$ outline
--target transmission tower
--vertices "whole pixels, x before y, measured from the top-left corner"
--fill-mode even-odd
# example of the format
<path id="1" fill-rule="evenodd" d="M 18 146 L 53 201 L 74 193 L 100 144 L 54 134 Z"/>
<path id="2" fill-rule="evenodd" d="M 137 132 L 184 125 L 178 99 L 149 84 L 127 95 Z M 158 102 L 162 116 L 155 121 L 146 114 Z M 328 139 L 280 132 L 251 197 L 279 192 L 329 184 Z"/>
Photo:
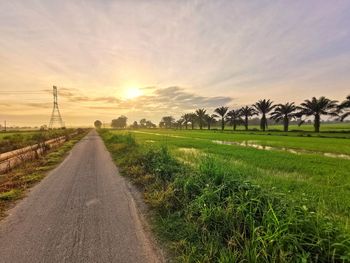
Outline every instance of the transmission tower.
<path id="1" fill-rule="evenodd" d="M 54 96 L 53 108 L 49 125 L 50 130 L 51 129 L 57 124 L 62 128 L 65 126 L 60 113 L 58 105 L 58 98 L 57 87 L 55 86 L 53 86 L 53 98 Z"/>

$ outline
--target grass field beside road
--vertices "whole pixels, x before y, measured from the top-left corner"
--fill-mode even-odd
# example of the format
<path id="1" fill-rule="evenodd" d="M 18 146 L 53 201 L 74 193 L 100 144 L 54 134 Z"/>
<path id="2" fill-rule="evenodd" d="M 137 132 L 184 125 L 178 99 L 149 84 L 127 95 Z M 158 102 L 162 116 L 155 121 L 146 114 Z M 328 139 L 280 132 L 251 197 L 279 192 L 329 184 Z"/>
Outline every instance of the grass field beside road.
<path id="1" fill-rule="evenodd" d="M 110 131 L 102 134 L 108 147 L 121 167 L 123 172 L 138 183 L 146 187 L 146 199 L 158 212 L 161 218 L 158 222 L 158 230 L 165 239 L 171 242 L 170 248 L 184 261 L 188 262 L 217 260 L 222 257 L 222 262 L 235 262 L 231 256 L 238 261 L 250 256 L 257 261 L 270 262 L 274 260 L 281 262 L 313 261 L 315 254 L 323 258 L 319 262 L 336 262 L 335 258 L 322 256 L 320 251 L 307 253 L 299 242 L 292 232 L 288 225 L 279 234 L 274 233 L 276 239 L 291 239 L 284 245 L 275 239 L 277 252 L 262 241 L 266 236 L 260 238 L 261 244 L 256 244 L 258 237 L 246 237 L 250 243 L 244 245 L 231 236 L 236 241 L 221 240 L 223 234 L 220 224 L 225 224 L 237 220 L 236 215 L 237 211 L 228 213 L 227 200 L 216 195 L 232 183 L 231 180 L 238 181 L 240 185 L 253 185 L 256 196 L 251 196 L 245 202 L 257 201 L 263 203 L 266 197 L 272 204 L 278 199 L 276 207 L 265 208 L 263 214 L 280 209 L 280 202 L 285 203 L 293 211 L 305 210 L 308 214 L 303 216 L 304 224 L 316 224 L 314 229 L 304 229 L 307 235 L 312 235 L 326 231 L 323 224 L 316 220 L 327 220 L 330 233 L 337 229 L 342 233 L 349 233 L 350 203 L 350 159 L 323 156 L 323 152 L 349 154 L 349 139 L 293 136 L 293 132 L 284 137 L 279 134 L 263 135 L 258 134 L 203 131 L 157 130 Z M 286 147 L 317 152 L 295 153 L 280 150 L 266 150 L 236 145 L 216 144 L 215 140 L 230 141 L 250 141 L 276 147 Z M 331 242 L 327 245 L 334 250 L 338 237 L 329 235 L 329 241 L 324 237 L 312 237 L 315 247 L 322 246 L 321 242 Z M 187 227 L 199 224 L 197 216 L 206 222 L 204 229 L 189 229 L 172 239 L 179 227 Z M 286 220 L 293 225 L 299 216 L 294 215 L 287 219 L 278 211 L 273 225 Z M 254 216 L 253 225 L 266 231 L 274 231 Z M 298 247 L 295 258 L 288 256 L 288 242 Z M 350 244 L 343 240 L 341 252 L 349 258 L 350 254 Z M 181 171 L 177 170 L 165 160 L 173 158 Z M 188 204 L 187 208 L 173 208 L 176 202 Z M 197 206 L 201 199 L 207 205 L 199 210 Z M 198 234 L 208 241 L 193 241 Z M 184 188 L 191 197 L 182 198 Z M 237 229 L 238 233 L 231 233 L 230 235 L 245 235 Z M 243 216 L 253 216 L 247 210 Z M 156 161 L 148 160 L 150 153 Z M 185 180 L 184 185 L 178 186 L 179 181 Z M 225 241 L 236 244 L 230 247 Z M 165 146 L 168 153 L 161 153 Z M 229 195 L 224 198 L 234 198 L 235 195 Z M 159 183 L 156 178 L 162 178 Z M 257 208 L 251 204 L 251 209 Z M 253 252 L 248 256 L 248 250 Z M 217 198 L 222 201 L 213 201 Z M 147 163 L 154 168 L 149 168 Z M 184 248 L 185 243 L 189 248 Z M 196 185 L 202 185 L 198 189 Z M 222 212 L 223 218 L 219 218 Z M 180 214 L 183 219 L 177 217 Z M 287 253 L 282 255 L 277 253 Z"/>
<path id="2" fill-rule="evenodd" d="M 252 144 L 254 145 L 269 146 L 279 148 L 298 149 L 313 152 L 333 153 L 346 154 L 350 154 L 350 138 L 345 137 L 349 134 L 345 133 L 326 134 L 321 137 L 314 134 L 311 136 L 307 136 L 307 134 L 293 133 L 281 133 L 267 132 L 263 133 L 250 131 L 246 132 L 228 132 L 201 130 L 169 130 L 159 129 L 155 130 L 136 130 L 132 132 L 138 133 L 140 138 L 144 132 L 146 140 L 148 135 L 150 136 L 155 135 L 163 138 L 157 138 L 164 141 L 168 138 L 176 136 L 181 137 L 185 137 L 189 139 L 203 140 L 210 142 L 217 140 L 227 142 L 232 142 Z"/>
<path id="3" fill-rule="evenodd" d="M 330 212 L 340 215 L 350 216 L 350 179 L 349 175 L 350 167 L 350 160 L 325 156 L 316 153 L 310 154 L 296 154 L 284 151 L 270 150 L 262 150 L 236 145 L 219 145 L 212 140 L 240 140 L 241 138 L 255 140 L 259 139 L 267 145 L 278 145 L 282 147 L 290 146 L 292 148 L 315 150 L 321 152 L 350 153 L 350 139 L 295 137 L 270 136 L 215 133 L 195 131 L 158 131 L 154 133 L 147 131 L 130 131 L 139 143 L 148 145 L 148 147 L 158 147 L 166 144 L 173 153 L 182 158 L 191 159 L 194 163 L 201 155 L 193 153 L 209 154 L 213 155 L 228 169 L 235 167 L 243 170 L 242 177 L 255 183 L 282 190 L 282 192 L 295 197 L 313 196 L 309 202 L 315 202 L 317 206 Z"/>

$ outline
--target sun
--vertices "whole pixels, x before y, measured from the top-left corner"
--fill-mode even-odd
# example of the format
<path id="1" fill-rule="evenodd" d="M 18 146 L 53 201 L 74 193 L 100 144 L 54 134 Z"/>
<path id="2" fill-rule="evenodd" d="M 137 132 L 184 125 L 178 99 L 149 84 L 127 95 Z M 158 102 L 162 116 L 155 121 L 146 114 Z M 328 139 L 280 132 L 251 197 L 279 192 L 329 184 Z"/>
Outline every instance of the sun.
<path id="1" fill-rule="evenodd" d="M 128 99 L 133 99 L 138 97 L 142 95 L 142 90 L 141 92 L 140 88 L 134 87 L 130 87 L 129 89 L 128 87 L 125 93 L 125 98 Z"/>

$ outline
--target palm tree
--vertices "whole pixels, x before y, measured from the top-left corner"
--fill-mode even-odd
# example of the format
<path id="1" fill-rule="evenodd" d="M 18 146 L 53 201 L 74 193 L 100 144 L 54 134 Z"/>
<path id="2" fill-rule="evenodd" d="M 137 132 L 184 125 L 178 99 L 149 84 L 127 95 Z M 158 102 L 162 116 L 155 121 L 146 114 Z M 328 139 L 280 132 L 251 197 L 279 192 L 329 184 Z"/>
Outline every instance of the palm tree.
<path id="1" fill-rule="evenodd" d="M 204 119 L 206 112 L 206 110 L 202 108 L 203 109 L 197 109 L 196 112 L 195 111 L 197 117 L 200 129 L 201 130 L 202 130 L 204 121 L 205 121 Z"/>
<path id="2" fill-rule="evenodd" d="M 189 113 L 187 113 L 181 116 L 183 117 L 181 117 L 184 121 L 184 122 L 186 130 L 188 129 L 188 123 L 189 123 L 191 119 L 191 114 Z"/>
<path id="3" fill-rule="evenodd" d="M 253 105 L 253 106 L 256 110 L 262 114 L 262 117 L 260 123 L 260 128 L 264 131 L 265 131 L 268 125 L 266 116 L 275 106 L 273 105 L 273 101 L 272 101 L 264 99 L 262 100 L 260 100 Z"/>
<path id="4" fill-rule="evenodd" d="M 346 98 L 346 100 L 341 103 L 338 107 L 339 111 L 343 111 L 345 108 L 346 111 L 341 113 L 343 114 L 341 115 L 340 118 L 341 122 L 342 121 L 349 116 L 350 116 L 350 96 L 349 94 Z"/>
<path id="5" fill-rule="evenodd" d="M 227 113 L 226 120 L 233 126 L 233 130 L 236 131 L 236 128 L 239 123 L 242 123 L 243 120 L 241 118 L 241 112 L 238 110 L 232 110 Z"/>
<path id="6" fill-rule="evenodd" d="M 245 129 L 247 132 L 248 128 L 248 123 L 249 117 L 253 116 L 258 114 L 258 113 L 253 107 L 245 106 L 246 107 L 242 107 L 240 110 L 241 113 L 244 118 L 244 123 Z"/>
<path id="7" fill-rule="evenodd" d="M 277 122 L 283 121 L 284 131 L 284 132 L 288 132 L 289 122 L 292 119 L 296 118 L 296 116 L 297 116 L 295 112 L 297 109 L 293 101 L 292 103 L 280 104 L 276 105 L 275 111 L 271 113 L 271 119 L 273 119 Z"/>
<path id="8" fill-rule="evenodd" d="M 212 129 L 211 128 L 211 126 L 215 121 L 215 117 L 217 116 L 213 114 L 211 115 L 206 114 L 204 117 L 205 121 L 206 121 L 208 130 Z"/>
<path id="9" fill-rule="evenodd" d="M 314 126 L 315 132 L 319 132 L 320 130 L 320 121 L 321 115 L 330 115 L 335 116 L 336 114 L 334 110 L 337 106 L 337 101 L 328 99 L 323 96 L 319 98 L 318 99 L 314 97 L 310 100 L 306 100 L 302 103 L 300 108 L 299 106 L 300 112 L 296 115 L 301 116 L 314 116 Z"/>
<path id="10" fill-rule="evenodd" d="M 191 122 L 191 126 L 192 130 L 194 129 L 194 125 L 196 121 L 197 117 L 198 116 L 194 113 L 190 113 L 189 116 L 190 119 L 188 120 Z"/>
<path id="11" fill-rule="evenodd" d="M 224 130 L 225 126 L 225 117 L 228 110 L 228 107 L 222 106 L 220 107 L 215 109 L 214 112 L 218 114 L 221 118 L 221 125 L 222 131 Z"/>

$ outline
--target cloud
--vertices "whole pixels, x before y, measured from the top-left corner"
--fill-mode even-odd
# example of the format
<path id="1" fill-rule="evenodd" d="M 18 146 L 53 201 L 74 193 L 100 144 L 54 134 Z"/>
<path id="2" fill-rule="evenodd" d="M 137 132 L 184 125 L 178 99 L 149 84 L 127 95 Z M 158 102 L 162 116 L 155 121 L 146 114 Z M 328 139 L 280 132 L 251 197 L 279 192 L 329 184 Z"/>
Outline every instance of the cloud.
<path id="1" fill-rule="evenodd" d="M 232 103 L 232 96 L 236 104 L 250 104 L 264 96 L 277 101 L 300 101 L 308 97 L 323 95 L 339 100 L 348 94 L 350 82 L 350 24 L 350 1 L 248 1 L 210 0 L 196 1 L 86 1 L 54 0 L 48 1 L 18 0 L 14 1 L 0 1 L 0 86 L 15 90 L 24 87 L 35 90 L 56 83 L 77 89 L 60 88 L 59 96 L 66 101 L 70 116 L 81 114 L 96 114 L 127 112 L 138 118 L 145 114 L 158 116 L 165 112 L 169 114 L 191 110 L 197 107 L 211 108 Z M 133 101 L 125 101 L 119 96 L 125 91 L 121 88 L 135 82 L 146 94 Z M 31 108 L 40 110 L 40 104 L 32 104 Z"/>
<path id="2" fill-rule="evenodd" d="M 66 89 L 60 89 L 60 96 L 65 99 L 68 104 L 70 103 L 83 102 L 85 103 L 83 107 L 87 108 L 93 111 L 113 112 L 128 115 L 130 114 L 135 115 L 135 113 L 139 114 L 138 118 L 145 117 L 151 118 L 155 120 L 159 119 L 163 114 L 169 114 L 177 117 L 185 112 L 193 111 L 198 108 L 205 108 L 212 111 L 214 108 L 232 103 L 233 98 L 226 96 L 204 96 L 189 92 L 185 89 L 177 86 L 170 86 L 172 87 L 162 88 L 152 87 L 152 89 L 146 88 L 150 92 L 136 98 L 127 100 L 114 97 L 100 97 L 88 96 L 79 92 Z M 44 106 L 44 104 L 33 104 L 30 106 Z"/>
<path id="3" fill-rule="evenodd" d="M 189 110 L 193 110 L 197 108 L 212 108 L 217 107 L 222 105 L 226 105 L 232 101 L 232 98 L 227 96 L 222 96 L 210 97 L 202 96 L 195 94 L 189 92 L 182 88 L 175 86 L 161 89 L 156 89 L 153 93 L 155 95 L 144 97 L 144 102 L 151 104 L 156 104 L 169 107 L 187 111 Z"/>

